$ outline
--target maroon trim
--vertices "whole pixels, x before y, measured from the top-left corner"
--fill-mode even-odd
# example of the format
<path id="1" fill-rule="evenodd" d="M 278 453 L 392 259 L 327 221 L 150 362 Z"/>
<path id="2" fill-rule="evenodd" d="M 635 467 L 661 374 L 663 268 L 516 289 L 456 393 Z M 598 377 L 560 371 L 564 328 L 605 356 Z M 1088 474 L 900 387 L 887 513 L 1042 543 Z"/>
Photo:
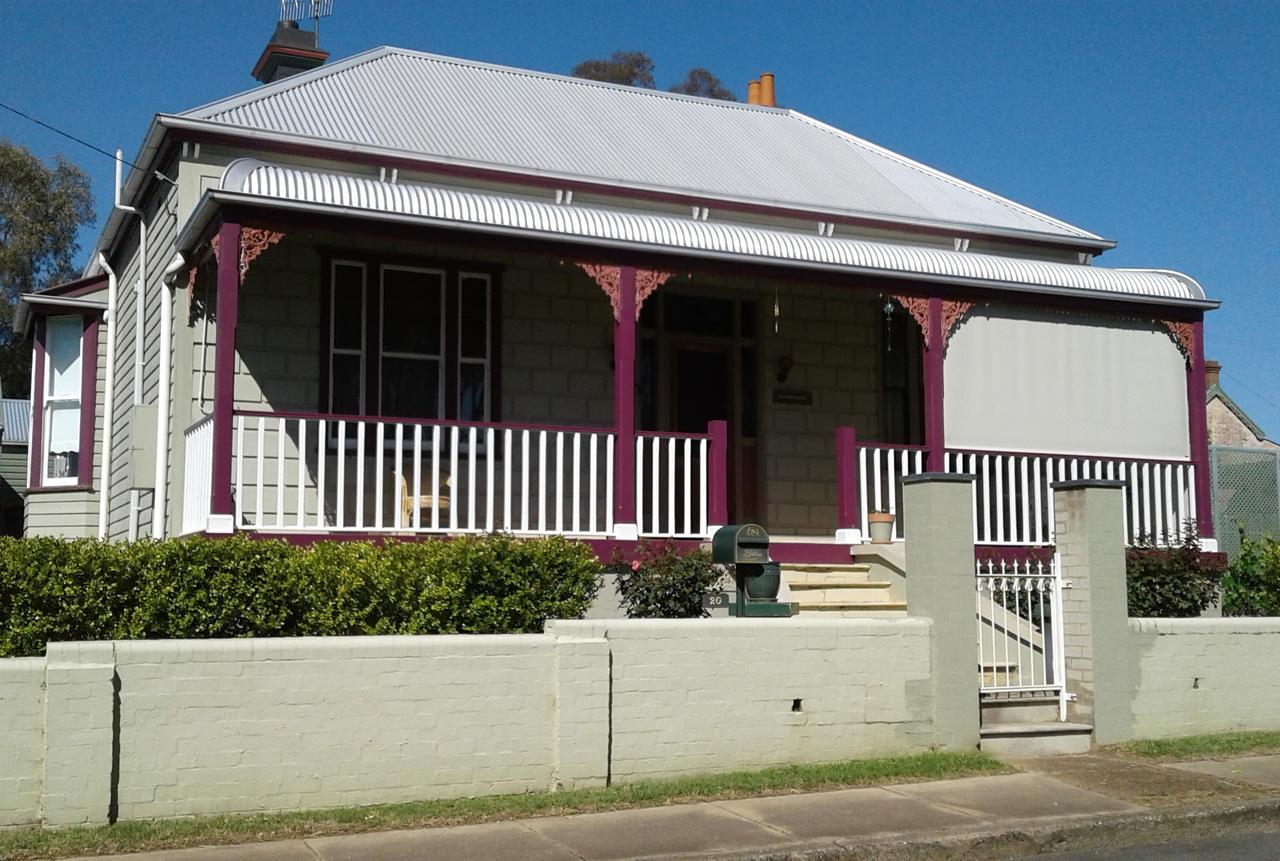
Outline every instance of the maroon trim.
<path id="1" fill-rule="evenodd" d="M 53 296 L 71 298 L 77 297 L 104 289 L 108 286 L 108 279 L 106 275 L 97 275 L 79 279 L 50 287 L 35 294 L 39 296 Z"/>
<path id="2" fill-rule="evenodd" d="M 859 527 L 860 516 L 858 500 L 859 485 L 856 429 L 851 427 L 843 426 L 836 429 L 835 449 L 836 459 L 837 503 L 837 526 L 841 529 L 855 529 Z"/>
<path id="3" fill-rule="evenodd" d="M 28 495 L 40 495 L 73 492 L 88 492 L 94 489 L 93 483 L 83 483 L 78 481 L 77 483 L 70 485 L 59 485 L 47 487 L 29 487 L 23 492 Z"/>
<path id="4" fill-rule="evenodd" d="M 636 343 L 636 269 L 632 266 L 621 266 L 619 280 L 619 307 L 614 329 L 614 422 L 617 432 L 614 485 L 614 524 L 636 524 L 635 505 L 635 456 L 634 383 Z"/>
<path id="5" fill-rule="evenodd" d="M 81 364 L 82 378 L 80 404 L 80 436 L 77 472 L 78 484 L 91 487 L 93 480 L 93 474 L 95 433 L 99 319 L 97 315 L 85 315 L 81 341 Z"/>
<path id="6" fill-rule="evenodd" d="M 1214 538 L 1214 529 L 1208 439 L 1203 320 L 1192 322 L 1192 342 L 1187 371 L 1187 390 L 1189 417 L 1190 454 L 1196 470 L 1196 482 L 1195 491 L 1198 533 L 1202 538 Z"/>
<path id="7" fill-rule="evenodd" d="M 253 417 L 272 417 L 293 419 L 362 422 L 375 422 L 430 426 L 449 426 L 521 430 L 541 430 L 558 432 L 613 433 L 615 429 L 608 427 L 535 424 L 525 423 L 467 422 L 455 420 L 394 417 L 325 413 L 314 413 L 280 410 L 259 410 L 237 409 L 233 413 L 238 416 Z"/>
<path id="8" fill-rule="evenodd" d="M 46 320 L 42 317 L 35 321 L 34 356 L 34 385 L 31 393 L 32 407 L 32 424 L 29 442 L 31 455 L 28 482 L 28 489 L 37 489 L 41 487 L 44 467 L 43 442 L 43 416 L 46 356 L 45 345 Z"/>
<path id="9" fill-rule="evenodd" d="M 627 199 L 674 203 L 682 206 L 699 205 L 719 210 L 798 219 L 808 221 L 821 220 L 840 224 L 883 228 L 887 226 L 905 233 L 953 238 L 960 232 L 971 237 L 1015 245 L 1063 248 L 1075 251 L 1091 247 L 1096 257 L 1115 245 L 1105 239 L 1094 245 L 1058 242 L 1051 236 L 1033 238 L 990 233 L 969 225 L 919 225 L 881 218 L 809 210 L 799 207 L 750 203 L 685 193 L 640 189 L 595 181 L 548 177 L 511 170 L 434 162 L 420 158 L 360 153 L 339 147 L 328 147 L 312 144 L 279 142 L 252 138 L 248 145 L 259 151 L 342 160 L 350 163 L 415 171 L 428 174 L 517 184 L 550 189 L 571 189 L 578 193 L 603 195 Z M 243 148 L 246 144 L 245 137 L 233 134 L 184 131 L 175 133 L 176 140 L 231 145 Z"/>
<path id="10" fill-rule="evenodd" d="M 713 433 L 710 428 L 714 422 L 707 425 L 709 429 L 707 433 L 703 434 L 679 432 L 672 432 L 641 430 L 636 432 L 636 437 L 663 438 L 686 439 L 713 439 Z"/>
<path id="11" fill-rule="evenodd" d="M 712 525 L 728 525 L 728 470 L 727 465 L 729 441 L 728 424 L 726 420 L 715 420 L 708 423 L 708 437 L 710 441 L 708 472 L 708 523 Z"/>
<path id="12" fill-rule="evenodd" d="M 928 469 L 942 469 L 945 450 L 944 425 L 944 394 L 943 383 L 945 344 L 942 331 L 942 298 L 930 297 L 928 304 L 928 332 L 923 340 L 926 345 L 923 358 L 923 369 L 925 397 L 924 409 L 925 431 L 925 446 L 928 452 Z"/>
<path id="13" fill-rule="evenodd" d="M 232 447 L 235 371 L 241 225 L 238 221 L 224 220 L 219 229 L 219 246 L 216 267 L 217 288 L 216 299 L 216 331 L 214 385 L 212 457 L 212 493 L 210 513 L 214 515 L 233 515 L 232 480 Z"/>

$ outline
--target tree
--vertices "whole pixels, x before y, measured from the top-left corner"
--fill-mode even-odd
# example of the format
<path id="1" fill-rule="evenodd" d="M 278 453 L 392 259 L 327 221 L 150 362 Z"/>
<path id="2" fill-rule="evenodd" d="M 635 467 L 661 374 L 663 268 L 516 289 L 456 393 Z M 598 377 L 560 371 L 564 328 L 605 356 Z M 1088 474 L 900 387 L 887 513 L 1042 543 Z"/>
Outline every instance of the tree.
<path id="1" fill-rule="evenodd" d="M 736 95 L 708 70 L 702 67 L 697 67 L 689 70 L 684 81 L 671 87 L 670 92 L 728 101 L 737 101 Z"/>
<path id="2" fill-rule="evenodd" d="M 30 341 L 13 332 L 13 320 L 19 295 L 36 291 L 75 277 L 72 259 L 78 248 L 75 234 L 95 217 L 88 174 L 59 155 L 49 167 L 26 148 L 0 138 L 0 382 L 5 396 L 23 397 L 28 393 L 31 355 Z"/>
<path id="3" fill-rule="evenodd" d="M 615 51 L 609 59 L 588 59 L 574 66 L 571 72 L 571 76 L 604 82 L 652 89 L 656 86 L 653 77 L 654 63 L 644 52 L 634 51 L 627 52 Z"/>
<path id="4" fill-rule="evenodd" d="M 576 64 L 571 71 L 571 76 L 609 83 L 652 89 L 656 87 L 654 76 L 654 62 L 646 53 L 638 51 L 615 51 L 608 59 L 592 58 Z M 670 87 L 670 92 L 731 101 L 737 101 L 735 94 L 707 69 L 702 67 L 695 67 L 688 71 L 684 80 Z"/>

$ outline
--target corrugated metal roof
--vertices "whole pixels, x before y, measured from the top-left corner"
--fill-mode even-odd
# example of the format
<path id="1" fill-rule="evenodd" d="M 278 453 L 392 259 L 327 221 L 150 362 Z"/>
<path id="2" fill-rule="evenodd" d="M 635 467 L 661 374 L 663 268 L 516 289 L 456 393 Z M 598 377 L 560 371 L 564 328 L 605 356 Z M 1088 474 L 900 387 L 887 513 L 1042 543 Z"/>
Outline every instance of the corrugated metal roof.
<path id="1" fill-rule="evenodd" d="M 186 112 L 183 118 L 405 152 L 428 158 L 630 186 L 689 193 L 820 211 L 1103 241 L 1099 237 L 795 112 L 613 85 L 384 47 Z"/>
<path id="2" fill-rule="evenodd" d="M 0 402 L 0 421 L 3 427 L 3 444 L 27 444 L 29 436 L 29 423 L 30 401 L 26 399 L 18 399 L 2 398 Z"/>
<path id="3" fill-rule="evenodd" d="M 222 189 L 260 196 L 338 207 L 395 213 L 428 219 L 560 237 L 647 246 L 659 250 L 707 253 L 844 268 L 863 272 L 967 282 L 1104 293 L 1175 300 L 1204 300 L 1204 290 L 1189 276 L 1154 270 L 1121 270 L 795 232 L 621 210 L 560 205 L 521 197 L 479 193 L 414 183 L 391 183 L 364 177 L 293 168 L 243 158 L 229 165 L 222 180 Z"/>

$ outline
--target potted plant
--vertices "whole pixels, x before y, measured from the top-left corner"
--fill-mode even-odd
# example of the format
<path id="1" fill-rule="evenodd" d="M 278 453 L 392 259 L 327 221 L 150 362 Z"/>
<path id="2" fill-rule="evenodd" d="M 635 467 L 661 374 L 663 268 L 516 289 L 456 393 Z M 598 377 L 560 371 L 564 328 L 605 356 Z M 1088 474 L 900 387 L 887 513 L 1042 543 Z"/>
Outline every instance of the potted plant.
<path id="1" fill-rule="evenodd" d="M 892 544 L 895 515 L 887 511 L 875 510 L 868 513 L 868 530 L 873 544 Z"/>

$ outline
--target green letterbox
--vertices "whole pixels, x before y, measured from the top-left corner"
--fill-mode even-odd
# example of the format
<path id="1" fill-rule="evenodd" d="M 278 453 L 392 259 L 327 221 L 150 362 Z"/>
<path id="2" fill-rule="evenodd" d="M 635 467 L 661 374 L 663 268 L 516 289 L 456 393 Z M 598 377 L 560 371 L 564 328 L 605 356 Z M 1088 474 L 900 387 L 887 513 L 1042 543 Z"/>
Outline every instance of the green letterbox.
<path id="1" fill-rule="evenodd" d="M 739 524 L 722 527 L 713 535 L 712 544 L 713 561 L 718 564 L 731 565 L 761 565 L 769 561 L 769 534 L 758 524 Z"/>

